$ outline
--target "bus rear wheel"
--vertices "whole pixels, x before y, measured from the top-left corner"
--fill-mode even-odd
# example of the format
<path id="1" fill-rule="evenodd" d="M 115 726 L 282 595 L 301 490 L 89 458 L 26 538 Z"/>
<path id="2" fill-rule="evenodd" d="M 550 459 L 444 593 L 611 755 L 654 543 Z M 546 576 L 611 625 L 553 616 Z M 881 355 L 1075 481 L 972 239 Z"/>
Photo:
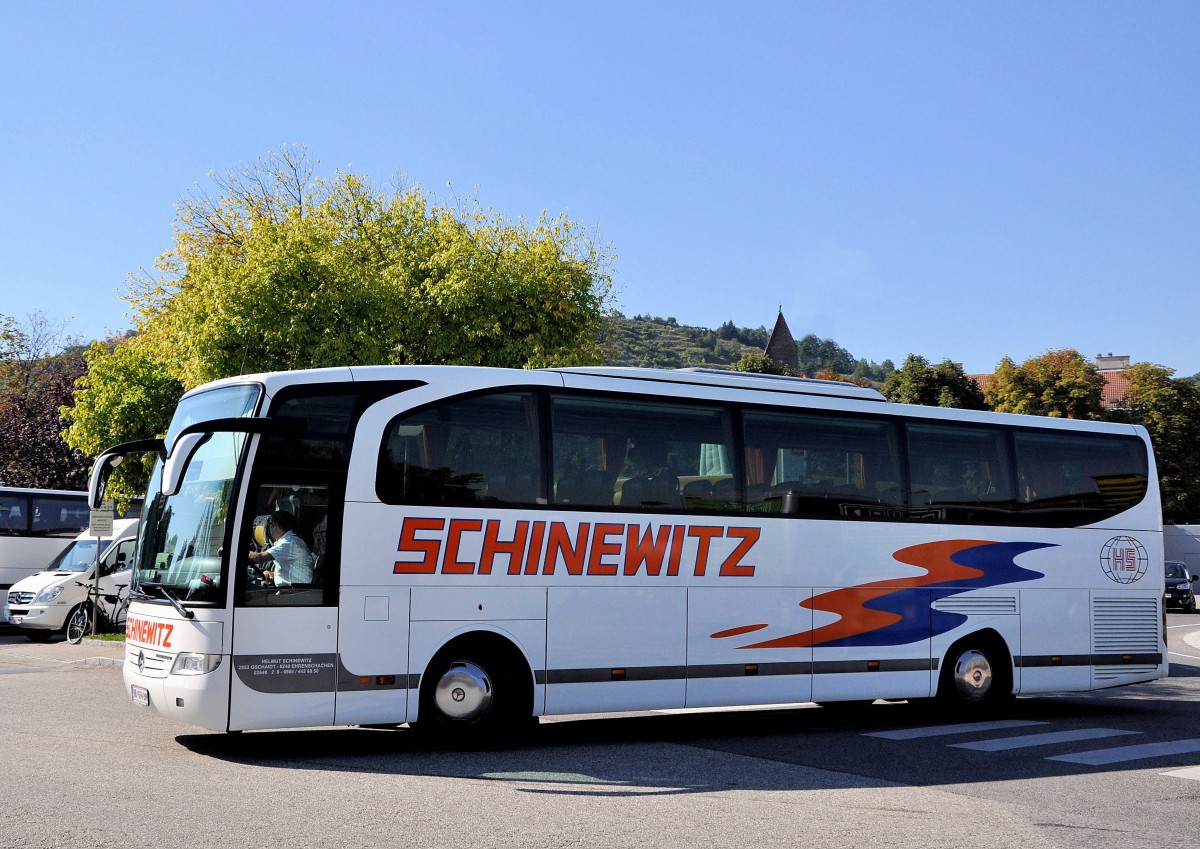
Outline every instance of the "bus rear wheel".
<path id="1" fill-rule="evenodd" d="M 956 711 L 980 712 L 994 708 L 1012 698 L 1012 675 L 1007 654 L 997 640 L 984 637 L 974 637 L 955 644 L 945 658 L 939 680 L 937 698 L 942 705 Z"/>
<path id="2" fill-rule="evenodd" d="M 458 645 L 452 644 L 437 655 L 427 669 L 421 685 L 418 731 L 441 742 L 472 747 L 490 747 L 515 742 L 526 724 L 532 721 L 532 690 L 524 663 L 518 652 L 483 642 L 469 641 Z"/>

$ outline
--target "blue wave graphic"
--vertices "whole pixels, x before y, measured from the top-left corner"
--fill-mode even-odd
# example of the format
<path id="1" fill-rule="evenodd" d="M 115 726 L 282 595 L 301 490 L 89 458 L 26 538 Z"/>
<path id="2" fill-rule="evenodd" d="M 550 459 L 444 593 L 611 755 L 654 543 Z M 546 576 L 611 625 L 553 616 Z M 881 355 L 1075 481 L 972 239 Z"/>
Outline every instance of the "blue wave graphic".
<path id="1" fill-rule="evenodd" d="M 939 613 L 935 616 L 930 606 L 931 591 L 938 590 L 939 597 L 949 597 L 970 590 L 1022 582 L 1044 577 L 1043 573 L 1016 565 L 1015 559 L 1022 554 L 1042 548 L 1055 547 L 1055 544 L 1026 542 L 1000 542 L 966 547 L 949 558 L 957 564 L 979 570 L 983 573 L 978 577 L 918 587 L 904 588 L 864 603 L 863 608 L 899 615 L 899 621 L 880 629 L 816 644 L 821 647 L 856 647 L 905 645 L 947 632 L 968 621 L 965 615 L 954 613 Z"/>

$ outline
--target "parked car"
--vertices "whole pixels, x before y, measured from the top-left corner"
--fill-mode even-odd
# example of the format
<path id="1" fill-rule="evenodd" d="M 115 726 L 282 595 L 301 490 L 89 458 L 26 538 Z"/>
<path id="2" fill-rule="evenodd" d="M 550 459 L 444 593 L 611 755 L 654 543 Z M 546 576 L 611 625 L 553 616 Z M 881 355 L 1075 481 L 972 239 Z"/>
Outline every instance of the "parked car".
<path id="1" fill-rule="evenodd" d="M 1165 584 L 1164 603 L 1166 607 L 1176 607 L 1181 608 L 1188 612 L 1196 612 L 1196 594 L 1195 583 L 1200 577 L 1190 574 L 1184 563 L 1176 561 L 1166 561 L 1165 566 Z"/>
<path id="2" fill-rule="evenodd" d="M 36 642 L 42 642 L 63 631 L 72 612 L 86 601 L 89 584 L 96 572 L 97 538 L 84 532 L 43 570 L 20 580 L 8 590 L 7 622 L 19 627 L 27 638 Z M 112 537 L 98 540 L 101 553 L 98 586 L 101 605 L 107 608 L 116 607 L 104 597 L 116 597 L 118 586 L 128 587 L 137 531 L 138 519 L 114 520 Z"/>

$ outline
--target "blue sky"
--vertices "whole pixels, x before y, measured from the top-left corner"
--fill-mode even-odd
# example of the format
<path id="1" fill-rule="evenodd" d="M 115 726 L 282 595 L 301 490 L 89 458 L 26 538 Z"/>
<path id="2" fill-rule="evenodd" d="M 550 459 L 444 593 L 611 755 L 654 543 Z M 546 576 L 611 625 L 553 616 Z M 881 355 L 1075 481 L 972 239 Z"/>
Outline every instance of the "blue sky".
<path id="1" fill-rule="evenodd" d="M 962 362 L 970 372 L 990 372 L 1005 354 L 1019 361 L 1062 346 L 1162 363 L 1183 376 L 1199 373 L 1200 225 L 1200 2 L 817 3 L 789 2 L 425 3 L 313 2 L 55 3 L 0 0 L 0 313 L 22 319 L 37 310 L 89 339 L 130 326 L 120 294 L 129 275 L 170 247 L 175 203 L 214 172 L 250 162 L 282 144 L 305 143 L 327 176 L 339 169 L 419 184 L 440 199 L 469 194 L 509 217 L 565 212 L 612 244 L 621 310 L 675 317 L 684 324 L 770 326 L 781 303 L 793 333 L 830 337 L 859 357 L 900 362 L 910 353 Z"/>

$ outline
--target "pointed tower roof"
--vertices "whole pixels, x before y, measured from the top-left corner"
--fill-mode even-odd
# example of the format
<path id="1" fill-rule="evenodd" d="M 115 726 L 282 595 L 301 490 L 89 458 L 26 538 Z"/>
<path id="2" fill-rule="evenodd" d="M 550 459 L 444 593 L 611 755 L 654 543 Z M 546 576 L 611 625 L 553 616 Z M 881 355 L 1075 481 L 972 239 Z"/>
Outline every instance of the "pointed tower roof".
<path id="1" fill-rule="evenodd" d="M 794 370 L 798 368 L 798 351 L 796 343 L 780 308 L 778 316 L 767 343 L 765 350 L 765 355 L 775 362 L 789 367 Z"/>

